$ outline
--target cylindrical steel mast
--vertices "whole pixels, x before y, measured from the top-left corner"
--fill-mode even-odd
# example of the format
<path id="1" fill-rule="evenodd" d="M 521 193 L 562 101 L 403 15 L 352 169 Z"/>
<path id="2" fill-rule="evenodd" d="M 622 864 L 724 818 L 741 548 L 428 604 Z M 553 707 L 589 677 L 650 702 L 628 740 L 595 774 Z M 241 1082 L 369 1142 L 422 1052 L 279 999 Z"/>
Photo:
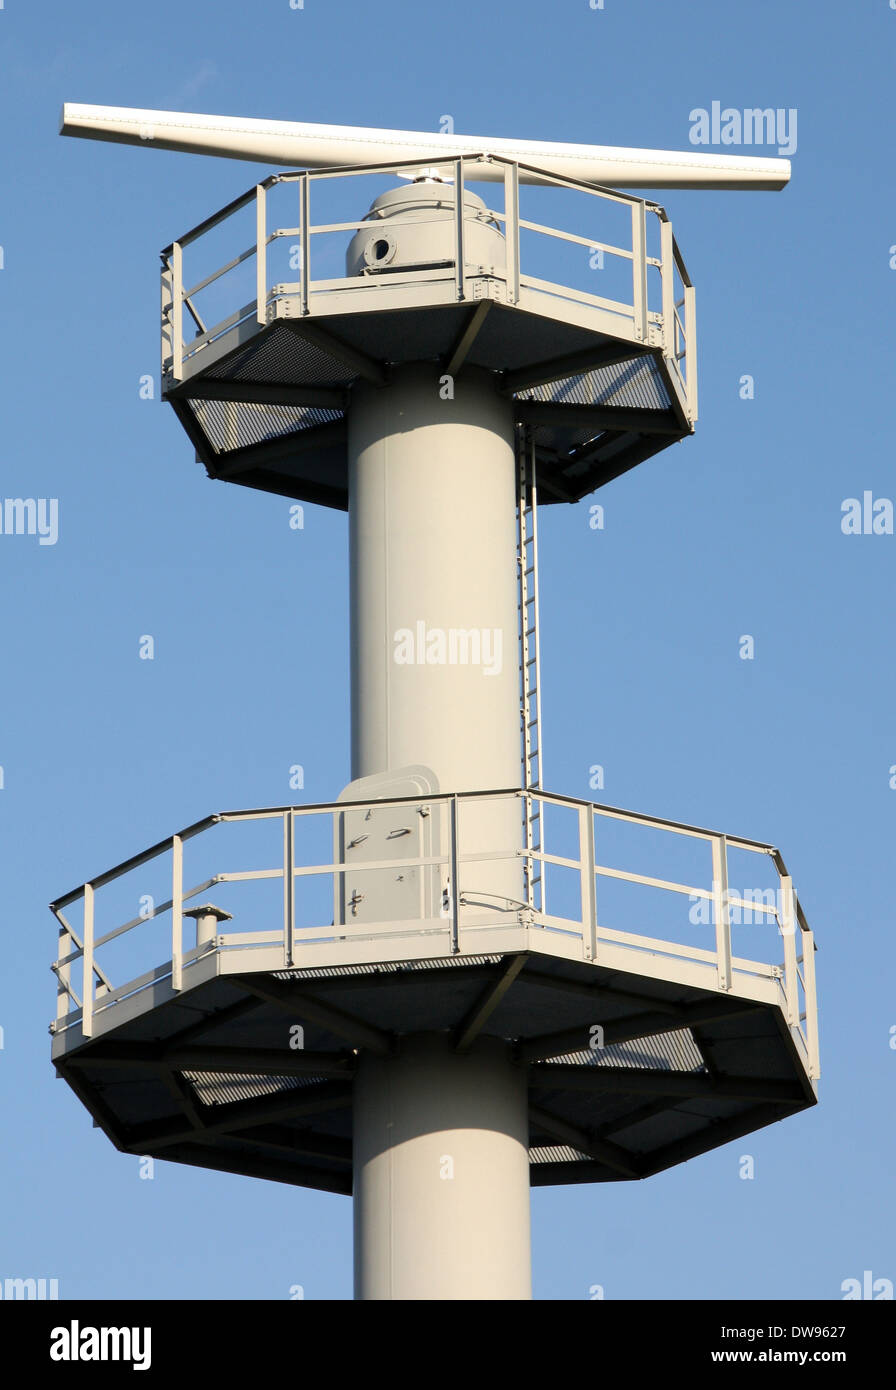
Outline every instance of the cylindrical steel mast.
<path id="1" fill-rule="evenodd" d="M 444 1038 L 423 1034 L 403 1039 L 400 1055 L 392 1059 L 364 1053 L 354 1084 L 354 1195 L 355 1297 L 361 1299 L 527 1299 L 531 1297 L 527 1088 L 525 1071 L 511 1062 L 506 1045 L 498 1039 L 482 1038 L 465 1055 L 453 1051 Z"/>
<path id="2" fill-rule="evenodd" d="M 417 364 L 397 370 L 389 388 L 355 387 L 349 413 L 349 485 L 352 688 L 352 771 L 356 778 L 420 762 L 432 768 L 443 791 L 506 789 L 520 783 L 518 638 L 518 580 L 516 559 L 514 430 L 511 403 L 498 397 L 488 376 L 466 375 L 454 385 L 454 399 L 442 399 L 438 366 Z"/>
<path id="3" fill-rule="evenodd" d="M 433 770 L 441 792 L 503 790 L 520 785 L 519 585 L 516 526 L 516 465 L 512 403 L 497 395 L 491 374 L 469 370 L 455 383 L 433 362 L 396 368 L 389 387 L 355 386 L 349 412 L 349 479 L 353 776 L 357 778 L 421 764 Z M 525 1077 L 502 1044 L 485 1038 L 467 1055 L 454 1052 L 448 1036 L 403 1037 L 397 1058 L 362 1057 L 354 1092 L 355 1289 L 358 1298 L 530 1298 L 528 1138 Z M 484 906 L 516 914 L 523 898 L 521 816 L 512 803 L 484 802 L 464 806 L 461 846 L 504 851 L 506 858 L 476 865 L 475 881 L 459 875 L 468 913 Z M 403 264 L 452 231 L 454 195 L 449 185 L 426 184 L 385 196 L 371 240 L 350 248 L 349 263 Z M 504 243 L 496 229 L 482 225 L 478 199 L 469 196 L 466 218 L 483 254 L 502 260 Z M 405 209 L 413 201 L 420 224 L 396 244 L 389 235 L 389 206 Z"/>

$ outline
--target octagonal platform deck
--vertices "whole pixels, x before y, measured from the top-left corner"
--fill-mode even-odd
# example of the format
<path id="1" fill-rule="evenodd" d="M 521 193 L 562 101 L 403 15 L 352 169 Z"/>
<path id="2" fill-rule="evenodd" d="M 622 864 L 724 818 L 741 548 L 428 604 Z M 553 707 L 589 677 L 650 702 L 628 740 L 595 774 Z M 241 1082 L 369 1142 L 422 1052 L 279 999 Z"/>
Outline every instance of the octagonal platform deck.
<path id="1" fill-rule="evenodd" d="M 350 234 L 368 224 L 364 220 L 311 222 L 310 204 L 338 180 L 370 179 L 370 169 L 276 175 L 187 234 L 163 252 L 163 388 L 211 477 L 338 508 L 347 508 L 346 414 L 352 385 L 362 379 L 385 387 L 392 369 L 408 362 L 431 361 L 452 378 L 469 366 L 493 373 L 495 389 L 513 401 L 516 422 L 533 428 L 542 503 L 577 500 L 692 432 L 697 414 L 695 295 L 664 210 L 652 202 L 543 175 L 544 188 L 520 188 L 517 164 L 495 160 L 504 166 L 504 206 L 488 209 L 504 236 L 505 264 L 483 266 L 466 259 L 461 199 L 456 199 L 454 256 L 429 266 L 350 276 L 333 274 L 333 259 L 316 250 L 318 239 L 340 238 L 340 257 Z M 254 211 L 254 238 L 222 264 L 202 257 L 208 240 L 232 219 Z M 572 210 L 549 207 L 558 222 L 572 219 L 575 231 L 527 218 L 520 199 L 565 193 Z M 300 212 L 298 225 L 269 228 L 269 198 L 288 189 Z M 254 264 L 254 296 L 247 301 L 221 287 Z M 197 303 L 213 288 L 220 292 L 214 313 L 227 312 L 208 327 Z M 299 279 L 272 279 L 283 265 L 305 268 Z M 479 156 L 456 163 L 455 184 L 462 189 L 465 168 Z M 205 274 L 185 280 L 185 255 Z M 197 332 L 184 336 L 189 315 Z M 400 232 L 401 216 L 388 224 Z"/>
<path id="2" fill-rule="evenodd" d="M 360 1051 L 393 1052 L 408 1033 L 440 1032 L 462 1053 L 479 1035 L 504 1038 L 528 1076 L 532 1185 L 643 1178 L 815 1104 L 818 1067 L 813 940 L 779 852 L 772 846 L 565 798 L 530 793 L 546 818 L 546 848 L 526 851 L 528 879 L 544 875 L 535 905 L 507 900 L 487 910 L 463 889 L 486 856 L 463 854 L 464 812 L 487 794 L 225 813 L 194 825 L 59 900 L 59 1004 L 53 1042 L 54 1064 L 110 1138 L 123 1151 L 341 1192 L 352 1187 L 352 1078 Z M 367 806 L 420 810 L 435 830 L 396 859 L 305 864 L 296 847 L 316 824 L 326 842 L 338 845 L 341 818 Z M 397 868 L 420 877 L 420 902 L 446 903 L 428 914 L 389 922 L 343 921 L 348 881 Z M 159 871 L 171 894 L 147 915 L 121 924 L 97 904 Z M 211 892 L 233 912 L 232 930 L 185 949 L 183 907 Z M 654 866 L 706 862 L 710 885 L 635 872 L 628 833 L 641 834 Z M 646 936 L 609 923 L 628 920 L 615 888 L 655 903 L 649 915 L 665 932 Z M 128 953 L 139 939 L 148 949 L 153 968 L 115 983 L 104 962 L 114 949 Z M 238 835 L 228 853 L 257 867 L 204 872 L 219 862 L 213 841 L 223 832 Z M 728 864 L 754 859 L 754 891 L 728 887 Z M 759 960 L 733 953 L 742 930 L 761 951 Z M 184 854 L 188 843 L 201 878 L 185 889 Z M 270 864 L 270 835 L 283 830 L 281 862 Z M 527 793 L 507 791 L 486 798 L 525 801 Z"/>

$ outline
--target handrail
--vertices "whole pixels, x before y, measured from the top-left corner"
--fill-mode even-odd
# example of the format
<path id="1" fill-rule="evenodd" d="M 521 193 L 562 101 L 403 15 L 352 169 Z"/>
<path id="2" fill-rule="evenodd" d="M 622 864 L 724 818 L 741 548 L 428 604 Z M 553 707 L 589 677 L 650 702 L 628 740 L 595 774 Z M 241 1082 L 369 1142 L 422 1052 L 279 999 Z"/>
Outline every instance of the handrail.
<path id="1" fill-rule="evenodd" d="M 220 822 L 254 819 L 274 819 L 289 811 L 299 816 L 331 811 L 335 807 L 372 808 L 384 804 L 380 799 L 341 801 L 337 803 L 308 803 L 298 806 L 283 804 L 265 808 L 250 809 L 238 808 L 209 815 L 176 832 L 185 841 Z M 717 832 L 693 824 L 675 821 L 603 803 L 593 803 L 556 793 L 543 793 L 544 799 L 550 803 L 572 807 L 591 806 L 595 813 L 635 823 L 711 840 Z M 99 887 L 165 852 L 170 845 L 169 837 L 140 853 L 125 860 L 91 880 L 95 887 Z M 729 847 L 765 853 L 773 857 L 782 874 L 787 874 L 780 852 L 773 844 L 741 836 L 726 835 Z M 502 798 L 519 794 L 518 788 L 505 788 L 492 791 L 457 793 L 462 800 Z M 83 890 L 81 886 L 55 899 L 50 905 L 50 910 L 61 909 L 80 895 Z M 419 795 L 389 798 L 389 805 L 416 804 L 422 799 Z M 445 793 L 426 796 L 427 802 L 447 803 L 451 798 Z"/>
<path id="2" fill-rule="evenodd" d="M 619 316 L 610 331 L 633 343 L 660 347 L 678 384 L 680 401 L 676 409 L 686 425 L 696 414 L 696 381 L 693 288 L 665 210 L 656 203 L 628 193 L 553 175 L 502 157 L 470 153 L 444 162 L 452 170 L 456 189 L 463 189 L 468 166 L 485 158 L 504 169 L 504 210 L 488 209 L 496 224 L 503 225 L 507 251 L 506 268 L 493 270 L 493 278 L 504 280 L 507 303 L 519 303 L 520 291 L 553 296 Z M 196 371 L 212 344 L 245 329 L 253 315 L 260 328 L 282 311 L 281 300 L 294 296 L 297 302 L 292 312 L 304 318 L 314 313 L 321 297 L 367 285 L 356 276 L 314 278 L 311 247 L 315 237 L 356 230 L 370 223 L 367 217 L 346 221 L 311 223 L 310 210 L 311 185 L 322 181 L 393 173 L 419 167 L 413 160 L 390 164 L 283 172 L 269 176 L 182 235 L 163 251 L 163 368 L 176 383 Z M 519 170 L 539 174 L 540 186 L 585 193 L 602 205 L 611 204 L 631 211 L 631 245 L 616 245 L 613 238 L 581 234 L 523 216 L 520 200 L 532 196 L 520 190 Z M 543 240 L 591 249 L 631 263 L 629 300 L 593 295 L 576 286 L 534 275 L 529 243 L 520 256 L 520 231 Z M 256 208 L 254 241 L 185 287 L 183 276 L 183 254 L 211 231 L 254 204 Z M 205 328 L 207 313 L 196 308 L 192 297 L 223 280 L 255 256 L 254 300 Z M 455 247 L 439 274 L 428 278 L 454 283 L 454 295 L 460 303 L 467 299 L 466 231 L 463 197 L 454 199 Z M 269 248 L 287 236 L 298 238 L 301 249 L 299 279 L 292 285 L 268 283 Z M 298 187 L 300 208 L 299 225 L 269 227 L 266 203 L 269 192 L 280 184 Z M 658 258 L 647 254 L 646 217 L 659 219 L 663 254 Z M 659 273 L 662 290 L 662 312 L 653 311 L 648 304 L 648 273 Z M 185 310 L 199 329 L 197 337 L 183 339 Z M 415 284 L 415 271 L 389 283 Z M 678 276 L 684 294 L 678 304 L 672 282 Z M 393 229 L 403 221 L 401 213 L 389 221 Z"/>
<path id="3" fill-rule="evenodd" d="M 97 1017 L 123 997 L 169 976 L 173 990 L 184 988 L 184 974 L 209 948 L 183 948 L 183 906 L 214 885 L 279 880 L 283 882 L 283 924 L 279 929 L 221 934 L 215 939 L 219 950 L 241 949 L 265 939 L 281 946 L 283 969 L 300 962 L 303 946 L 326 940 L 376 939 L 380 935 L 446 934 L 449 953 L 461 953 L 467 930 L 505 925 L 509 914 L 531 927 L 579 938 L 584 960 L 597 960 L 615 942 L 712 969 L 718 990 L 731 991 L 741 973 L 775 982 L 789 1027 L 805 1053 L 811 1074 L 817 1074 L 817 1031 L 814 973 L 814 940 L 779 851 L 774 846 L 656 817 L 530 789 L 506 790 L 349 801 L 228 811 L 203 818 L 56 900 L 51 908 L 60 924 L 59 957 L 53 966 L 57 981 L 57 1032 L 79 1021 L 87 1037 Z M 413 869 L 424 876 L 437 874 L 446 895 L 442 912 L 398 923 L 362 922 L 355 925 L 340 917 L 331 923 L 297 924 L 297 890 L 310 879 L 329 878 L 335 888 L 346 874 L 375 873 L 394 867 Z M 337 854 L 313 865 L 297 859 L 296 828 L 307 817 L 330 817 L 334 832 L 340 816 L 367 810 L 421 805 L 448 810 L 447 824 L 438 817 L 430 823 L 443 826 L 448 839 L 426 851 L 424 843 L 399 859 L 372 858 L 349 863 Z M 680 894 L 711 905 L 715 945 L 699 947 L 618 930 L 599 918 L 601 880 Z M 605 846 L 596 854 L 596 833 L 607 819 L 706 842 L 712 849 L 712 884 L 691 884 L 615 866 L 607 857 Z M 477 852 L 464 846 L 463 830 L 465 807 L 526 799 L 538 803 L 541 816 L 550 805 L 578 814 L 578 850 L 552 845 L 552 836 L 538 846 L 517 845 Z M 283 823 L 283 858 L 272 867 L 219 871 L 186 888 L 183 880 L 183 846 L 217 825 L 279 820 Z M 577 873 L 581 887 L 571 916 L 548 915 L 495 888 L 494 879 L 477 888 L 464 878 L 464 870 L 506 862 L 526 862 L 531 877 L 535 863 Z M 171 854 L 171 894 L 151 912 L 96 934 L 93 909 L 96 892 L 166 854 Z M 115 988 L 94 955 L 108 944 L 171 912 L 171 960 Z M 778 926 L 784 941 L 784 962 L 780 966 L 745 960 L 732 952 L 731 907 Z M 781 889 L 741 893 L 728 889 L 727 855 L 734 848 L 767 855 L 778 873 Z M 61 910 L 80 899 L 85 905 L 82 939 Z M 85 965 L 80 997 L 71 979 L 71 966 L 80 959 Z"/>

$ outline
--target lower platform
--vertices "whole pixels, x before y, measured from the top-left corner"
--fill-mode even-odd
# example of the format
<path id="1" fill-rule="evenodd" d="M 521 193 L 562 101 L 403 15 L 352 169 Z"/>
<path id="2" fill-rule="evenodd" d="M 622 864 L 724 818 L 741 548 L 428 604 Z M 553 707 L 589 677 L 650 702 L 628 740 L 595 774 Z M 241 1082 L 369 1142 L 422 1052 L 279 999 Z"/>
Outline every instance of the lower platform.
<path id="1" fill-rule="evenodd" d="M 580 837 L 578 849 L 529 848 L 525 877 L 532 882 L 534 861 L 574 876 L 566 891 L 566 918 L 511 898 L 478 902 L 487 862 L 503 854 L 464 853 L 464 818 L 474 801 L 527 801 L 525 792 L 429 796 L 223 814 L 189 828 L 53 904 L 61 927 L 53 1063 L 121 1151 L 350 1194 L 353 1184 L 353 1081 L 364 1053 L 395 1057 L 409 1038 L 434 1033 L 459 1054 L 499 1039 L 526 1081 L 531 1185 L 642 1179 L 815 1104 L 818 1070 L 814 988 L 814 942 L 775 848 L 565 798 L 532 793 L 550 829 L 562 812 Z M 603 926 L 613 884 L 650 890 L 678 906 L 689 885 L 601 863 L 612 830 L 622 827 L 652 836 L 666 830 L 691 852 L 713 849 L 713 886 L 689 891 L 692 902 L 720 913 L 710 949 Z M 173 862 L 172 958 L 116 987 L 100 963 L 110 948 L 142 933 L 159 947 L 159 922 L 139 919 L 96 936 L 94 896 L 167 855 Z M 762 900 L 762 931 L 776 921 L 785 948 L 781 967 L 732 954 L 732 918 L 758 896 L 727 889 L 728 856 L 771 859 L 784 886 L 783 897 Z M 217 829 L 259 832 L 283 822 L 283 867 L 215 874 L 184 891 L 183 843 Z M 368 862 L 302 866 L 296 859 L 296 824 L 323 816 L 331 844 L 340 845 L 361 814 Z M 262 930 L 271 920 L 235 894 L 280 880 L 286 889 L 284 929 Z M 335 918 L 325 926 L 301 926 L 297 913 L 315 873 L 327 881 Z M 374 920 L 382 877 L 410 888 L 405 917 L 389 922 Z M 197 945 L 183 949 L 183 904 L 212 887 L 230 908 L 195 908 Z M 419 836 L 385 834 L 396 815 L 418 827 Z M 398 858 L 379 859 L 377 816 L 387 843 Z M 83 927 L 63 916 L 75 902 L 84 905 Z M 77 962 L 83 966 L 80 997 L 71 976 Z M 442 887 L 453 863 L 458 877 L 453 890 Z M 405 901 L 389 890 L 394 913 Z"/>

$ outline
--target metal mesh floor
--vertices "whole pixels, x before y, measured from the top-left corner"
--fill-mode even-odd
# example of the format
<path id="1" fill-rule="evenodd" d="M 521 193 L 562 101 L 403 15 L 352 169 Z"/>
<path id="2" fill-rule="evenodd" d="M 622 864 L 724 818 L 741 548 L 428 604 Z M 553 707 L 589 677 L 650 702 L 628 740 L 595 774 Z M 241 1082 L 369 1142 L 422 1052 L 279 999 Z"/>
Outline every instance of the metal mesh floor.
<path id="1" fill-rule="evenodd" d="M 348 507 L 348 462 L 345 423 L 352 387 L 368 362 L 387 388 L 389 371 L 410 361 L 445 365 L 476 307 L 456 305 L 336 315 L 313 321 L 276 320 L 204 367 L 200 353 L 186 381 L 166 391 L 211 477 L 341 509 Z M 534 429 L 542 504 L 574 502 L 691 432 L 676 403 L 663 353 L 625 345 L 583 327 L 493 303 L 469 350 L 468 364 L 493 373 L 496 388 L 512 399 L 516 421 Z M 610 353 L 613 362 L 557 375 L 539 382 L 545 364 Z M 515 387 L 519 372 L 537 384 Z"/>

